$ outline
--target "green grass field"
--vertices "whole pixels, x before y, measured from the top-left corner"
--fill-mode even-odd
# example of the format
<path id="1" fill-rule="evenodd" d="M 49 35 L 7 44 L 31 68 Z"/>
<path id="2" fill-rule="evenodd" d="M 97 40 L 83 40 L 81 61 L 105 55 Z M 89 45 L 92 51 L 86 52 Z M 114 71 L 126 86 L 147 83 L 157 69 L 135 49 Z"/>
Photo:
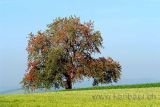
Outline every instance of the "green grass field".
<path id="1" fill-rule="evenodd" d="M 119 86 L 101 87 L 89 88 L 75 89 L 71 91 L 61 91 L 42 93 L 22 94 L 8 94 L 0 95 L 0 107 L 160 107 L 160 83 L 156 83 L 152 84 L 147 84 L 127 85 Z"/>

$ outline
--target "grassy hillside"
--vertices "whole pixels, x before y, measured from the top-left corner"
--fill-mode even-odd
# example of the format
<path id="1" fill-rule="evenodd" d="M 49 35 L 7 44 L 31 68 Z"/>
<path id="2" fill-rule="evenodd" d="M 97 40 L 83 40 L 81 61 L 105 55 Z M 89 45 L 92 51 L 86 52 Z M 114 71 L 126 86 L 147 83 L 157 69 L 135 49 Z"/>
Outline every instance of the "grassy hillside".
<path id="1" fill-rule="evenodd" d="M 0 107 L 138 107 L 158 107 L 160 104 L 160 88 L 158 83 L 154 84 L 138 85 L 130 85 L 103 87 L 99 87 L 73 90 L 71 91 L 62 91 L 52 92 L 42 93 L 24 94 L 0 95 Z"/>
<path id="2" fill-rule="evenodd" d="M 156 87 L 160 87 L 160 83 L 156 82 L 158 83 L 151 83 L 137 84 L 123 85 L 109 86 L 99 86 L 93 87 L 83 88 L 79 88 L 70 90 L 70 91 L 77 90 L 97 90 L 110 89 L 123 89 L 136 88 L 145 88 Z M 61 90 L 64 91 L 69 91 L 67 90 Z"/>
<path id="3" fill-rule="evenodd" d="M 110 86 L 112 85 L 108 86 L 99 86 L 93 87 L 81 88 L 77 88 L 70 90 L 66 90 L 60 89 L 59 91 L 71 91 L 78 90 L 76 91 L 85 90 L 96 90 L 111 89 L 124 89 L 128 88 L 126 89 L 133 88 L 145 88 L 156 87 L 160 87 L 160 83 L 146 83 L 144 84 L 134 84 L 126 85 L 128 84 L 124 85 L 120 85 Z M 22 94 L 26 92 L 21 88 L 19 89 L 9 90 L 1 92 L 0 93 L 1 94 Z M 54 88 L 49 90 L 42 89 L 36 90 L 35 93 L 52 92 L 51 91 L 53 92 L 54 90 L 55 92 Z M 55 90 L 57 91 L 59 90 Z"/>

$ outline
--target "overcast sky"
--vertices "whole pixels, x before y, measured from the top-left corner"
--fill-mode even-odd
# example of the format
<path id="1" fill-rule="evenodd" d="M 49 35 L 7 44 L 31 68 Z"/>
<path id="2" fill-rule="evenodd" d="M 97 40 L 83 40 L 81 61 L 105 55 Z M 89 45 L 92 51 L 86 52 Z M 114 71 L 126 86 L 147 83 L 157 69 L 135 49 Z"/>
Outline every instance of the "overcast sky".
<path id="1" fill-rule="evenodd" d="M 27 61 L 27 54 L 26 50 L 27 44 L 27 35 L 31 32 L 35 33 L 36 31 L 45 29 L 47 24 L 51 23 L 54 18 L 59 17 L 64 17 L 68 16 L 73 15 L 80 17 L 82 22 L 91 20 L 94 21 L 95 29 L 101 31 L 104 40 L 103 42 L 104 48 L 101 55 L 95 55 L 98 56 L 110 56 L 121 63 L 123 70 L 121 80 L 119 84 L 139 83 L 148 82 L 156 82 L 160 81 L 160 19 L 160 0 L 81 0 L 77 1 L 73 0 L 28 0 L 24 1 L 20 0 L 0 0 L 0 91 L 15 89 L 20 87 L 19 82 L 21 81 L 26 69 Z M 89 81 L 81 83 L 80 87 L 82 85 L 87 86 L 91 85 Z"/>

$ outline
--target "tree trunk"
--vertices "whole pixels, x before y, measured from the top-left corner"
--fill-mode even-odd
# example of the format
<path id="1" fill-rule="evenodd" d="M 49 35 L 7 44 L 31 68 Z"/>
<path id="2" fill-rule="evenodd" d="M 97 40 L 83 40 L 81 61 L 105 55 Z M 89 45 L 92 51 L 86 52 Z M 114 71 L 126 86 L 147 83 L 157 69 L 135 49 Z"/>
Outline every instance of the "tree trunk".
<path id="1" fill-rule="evenodd" d="M 65 89 L 72 89 L 72 83 L 70 75 L 66 75 L 66 80 Z"/>

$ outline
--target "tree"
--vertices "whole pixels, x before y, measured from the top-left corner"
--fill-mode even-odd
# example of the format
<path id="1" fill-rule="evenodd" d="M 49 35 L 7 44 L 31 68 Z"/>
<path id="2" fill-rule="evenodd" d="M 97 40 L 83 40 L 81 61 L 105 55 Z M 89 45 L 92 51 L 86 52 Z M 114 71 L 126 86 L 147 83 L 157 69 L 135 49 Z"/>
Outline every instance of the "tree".
<path id="1" fill-rule="evenodd" d="M 29 37 L 28 45 L 27 49 L 28 53 L 28 68 L 26 73 L 21 83 L 22 83 L 23 87 L 32 90 L 40 88 L 44 88 L 48 89 L 52 87 L 58 88 L 63 87 L 67 89 L 72 89 L 72 84 L 76 82 L 84 79 L 84 77 L 93 78 L 94 80 L 93 85 L 97 85 L 100 83 L 107 83 L 116 82 L 120 79 L 121 71 L 121 67 L 119 63 L 115 61 L 111 58 L 106 58 L 102 57 L 97 59 L 92 56 L 95 53 L 100 53 L 100 49 L 102 46 L 102 42 L 103 40 L 99 31 L 95 31 L 93 26 L 93 22 L 90 21 L 85 23 L 81 23 L 80 18 L 71 16 L 67 18 L 59 18 L 55 19 L 52 23 L 48 25 L 46 30 L 43 32 L 38 31 L 35 35 L 31 33 Z"/>

